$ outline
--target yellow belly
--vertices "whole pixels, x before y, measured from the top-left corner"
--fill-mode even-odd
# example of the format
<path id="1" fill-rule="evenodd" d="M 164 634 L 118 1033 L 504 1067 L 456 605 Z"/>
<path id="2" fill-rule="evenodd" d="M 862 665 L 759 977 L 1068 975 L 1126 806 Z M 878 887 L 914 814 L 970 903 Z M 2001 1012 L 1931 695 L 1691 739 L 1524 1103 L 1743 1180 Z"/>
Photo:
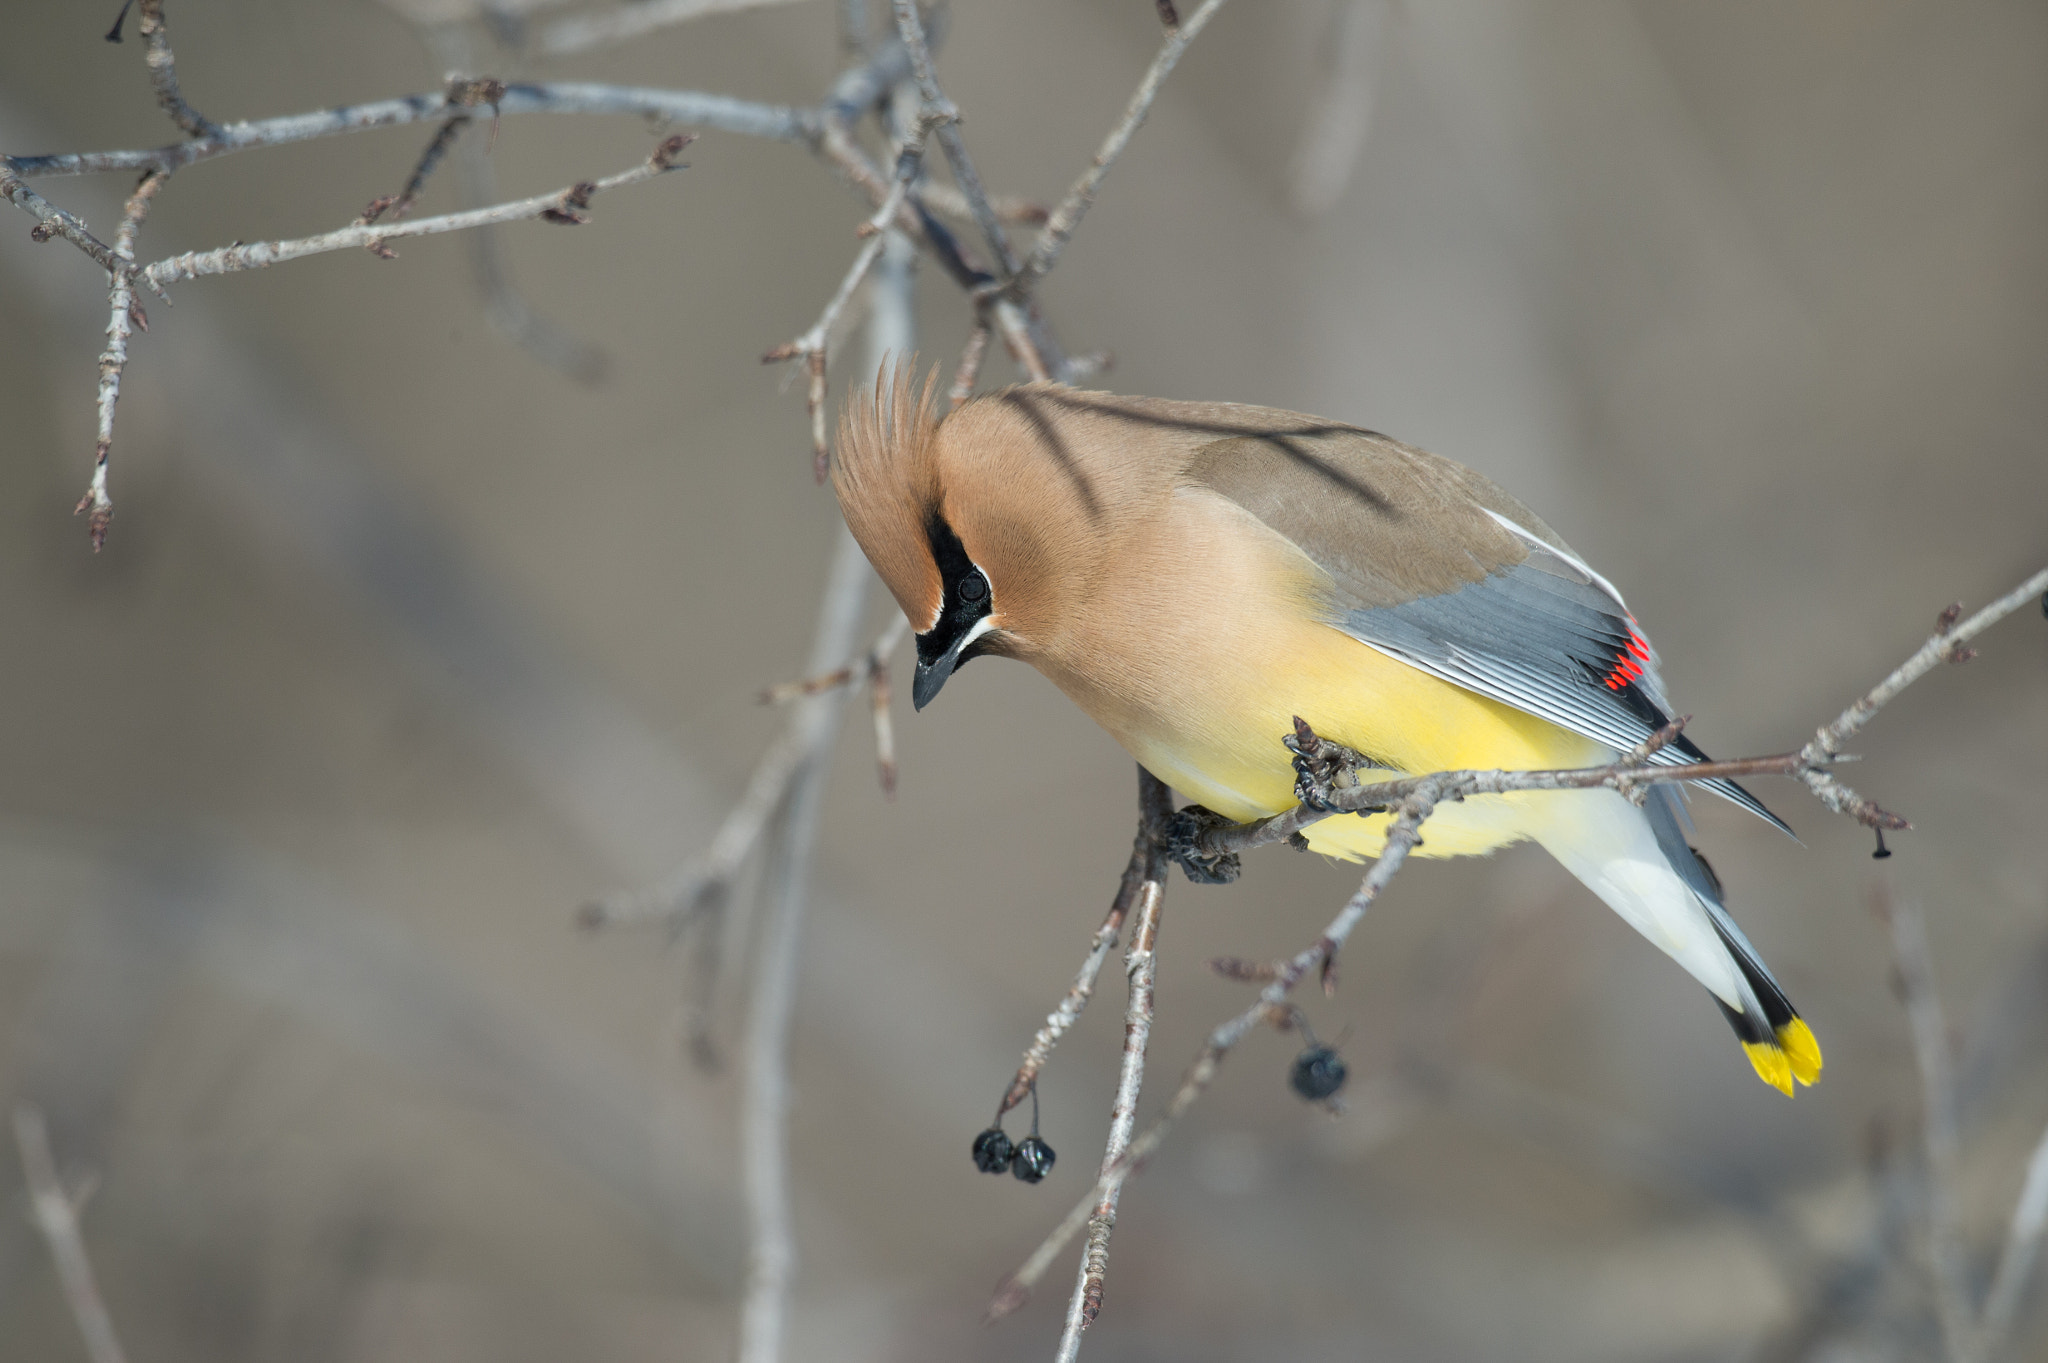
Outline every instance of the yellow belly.
<path id="1" fill-rule="evenodd" d="M 1257 648 L 1237 651 L 1221 665 L 1184 678 L 1159 704 L 1104 724 L 1141 763 L 1186 796 L 1241 822 L 1292 808 L 1295 773 L 1282 740 L 1299 714 L 1320 734 L 1392 767 L 1385 777 L 1464 768 L 1542 769 L 1596 764 L 1609 750 L 1568 730 L 1428 675 L 1360 643 L 1332 627 L 1300 621 L 1261 630 Z M 1485 853 L 1529 836 L 1532 806 L 1556 795 L 1479 796 L 1441 809 L 1429 820 L 1418 855 L 1447 857 Z M 1352 860 L 1379 855 L 1390 816 L 1334 816 L 1307 831 L 1311 849 Z"/>

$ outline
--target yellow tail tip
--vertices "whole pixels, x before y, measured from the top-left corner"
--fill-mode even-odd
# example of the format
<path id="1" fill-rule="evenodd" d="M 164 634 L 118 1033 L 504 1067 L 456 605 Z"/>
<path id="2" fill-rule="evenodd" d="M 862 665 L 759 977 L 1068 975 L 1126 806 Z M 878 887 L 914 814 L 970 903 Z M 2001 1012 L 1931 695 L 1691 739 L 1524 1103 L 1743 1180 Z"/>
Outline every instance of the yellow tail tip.
<path id="1" fill-rule="evenodd" d="M 1794 1092 L 1794 1077 L 1791 1063 L 1784 1051 L 1774 1044 L 1763 1042 L 1744 1042 L 1743 1049 L 1760 1079 L 1790 1097 Z"/>
<path id="2" fill-rule="evenodd" d="M 1802 1019 L 1795 1017 L 1776 1031 L 1777 1039 L 1789 1062 L 1793 1074 L 1799 1083 L 1810 1086 L 1816 1082 L 1823 1066 L 1822 1054 L 1812 1030 Z"/>
<path id="3" fill-rule="evenodd" d="M 1809 1086 L 1817 1081 L 1823 1064 L 1820 1048 L 1811 1030 L 1804 1021 L 1795 1017 L 1776 1030 L 1774 1041 L 1743 1043 L 1743 1049 L 1760 1079 L 1790 1097 L 1795 1093 L 1795 1082 Z"/>

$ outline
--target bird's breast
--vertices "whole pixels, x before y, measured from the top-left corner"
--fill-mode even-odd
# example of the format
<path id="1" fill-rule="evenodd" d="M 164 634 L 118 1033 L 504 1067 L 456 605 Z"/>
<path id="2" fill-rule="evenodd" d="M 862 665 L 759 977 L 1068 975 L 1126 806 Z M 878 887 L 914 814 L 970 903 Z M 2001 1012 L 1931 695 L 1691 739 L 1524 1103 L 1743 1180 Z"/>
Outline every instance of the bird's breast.
<path id="1" fill-rule="evenodd" d="M 1284 739 L 1298 714 L 1321 733 L 1401 773 L 1469 767 L 1542 768 L 1597 761 L 1603 749 L 1556 726 L 1440 680 L 1361 643 L 1324 621 L 1320 571 L 1293 545 L 1220 496 L 1183 490 L 1151 536 L 1135 540 L 1061 647 L 1033 661 L 1140 762 L 1183 794 L 1238 821 L 1257 818 L 1292 807 L 1294 774 Z M 1522 837 L 1512 801 L 1471 801 L 1433 821 L 1425 847 L 1446 856 L 1485 850 Z M 1309 834 L 1317 849 L 1352 856 L 1377 854 L 1385 820 L 1330 819 Z"/>

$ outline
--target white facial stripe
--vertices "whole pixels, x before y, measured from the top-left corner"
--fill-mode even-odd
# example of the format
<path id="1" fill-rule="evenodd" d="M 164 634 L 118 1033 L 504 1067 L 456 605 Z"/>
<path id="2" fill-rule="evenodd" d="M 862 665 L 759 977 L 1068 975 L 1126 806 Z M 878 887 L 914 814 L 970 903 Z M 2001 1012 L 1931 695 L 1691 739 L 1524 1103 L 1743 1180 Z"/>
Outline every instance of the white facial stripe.
<path id="1" fill-rule="evenodd" d="M 995 625 L 991 614 L 982 616 L 962 638 L 958 646 L 958 651 L 962 652 L 978 638 L 994 629 Z"/>

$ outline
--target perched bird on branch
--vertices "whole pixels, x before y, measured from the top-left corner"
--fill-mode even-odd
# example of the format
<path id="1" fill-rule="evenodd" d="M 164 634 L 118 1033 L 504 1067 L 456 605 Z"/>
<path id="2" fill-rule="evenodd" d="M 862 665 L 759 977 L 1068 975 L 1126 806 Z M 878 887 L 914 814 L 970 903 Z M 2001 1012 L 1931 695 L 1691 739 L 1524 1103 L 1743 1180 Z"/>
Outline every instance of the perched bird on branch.
<path id="1" fill-rule="evenodd" d="M 1394 775 L 1457 769 L 1546 769 L 1607 765 L 1671 721 L 1654 651 L 1617 591 L 1523 505 L 1474 471 L 1368 430 L 1289 412 L 1244 405 L 1150 400 L 1034 383 L 981 396 L 940 419 L 929 379 L 918 392 L 902 365 L 843 413 L 833 481 L 847 523 L 918 633 L 914 701 L 921 710 L 967 660 L 988 654 L 1034 665 L 1162 781 L 1232 820 L 1250 821 L 1293 807 L 1295 773 L 1282 742 L 1295 716 Z M 1482 795 L 1438 808 L 1426 826 L 1419 856 L 1467 856 L 1532 839 L 1714 995 L 1761 1078 L 1788 1094 L 1820 1072 L 1819 1046 L 1724 905 L 1716 877 L 1687 842 L 1677 795 L 1659 784 L 1640 807 L 1609 789 Z M 1327 818 L 1306 830 L 1312 849 L 1355 860 L 1381 852 L 1389 815 Z M 1707 788 L 1784 828 L 1751 794 L 1729 780 Z M 1650 759 L 1673 764 L 1707 760 L 1682 734 Z"/>

